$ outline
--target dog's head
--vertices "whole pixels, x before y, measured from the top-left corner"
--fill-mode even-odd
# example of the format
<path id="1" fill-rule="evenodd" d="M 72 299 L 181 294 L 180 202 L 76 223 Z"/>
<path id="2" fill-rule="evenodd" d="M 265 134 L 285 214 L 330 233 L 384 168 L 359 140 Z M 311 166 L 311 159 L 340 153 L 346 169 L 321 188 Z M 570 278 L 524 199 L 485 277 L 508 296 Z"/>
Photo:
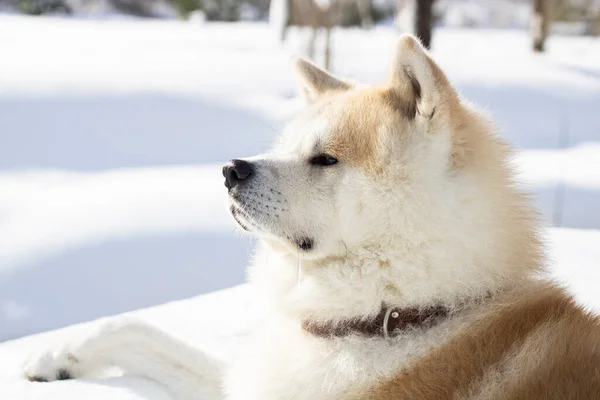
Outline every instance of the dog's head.
<path id="1" fill-rule="evenodd" d="M 400 38 L 393 60 L 390 75 L 384 84 L 371 87 L 359 86 L 335 77 L 304 60 L 295 60 L 295 68 L 301 88 L 309 103 L 308 107 L 287 126 L 272 152 L 251 158 L 231 160 L 222 170 L 229 190 L 231 213 L 241 227 L 258 235 L 273 246 L 278 246 L 306 258 L 318 258 L 343 255 L 350 249 L 398 242 L 399 237 L 417 247 L 427 234 L 427 240 L 432 241 L 431 231 L 438 228 L 441 235 L 453 235 L 450 231 L 455 224 L 461 235 L 477 234 L 494 212 L 501 218 L 505 208 L 499 207 L 511 177 L 504 167 L 505 149 L 490 132 L 487 120 L 462 103 L 445 75 L 414 37 L 407 35 Z M 456 224 L 471 224 L 478 218 L 483 218 L 478 227 L 459 229 Z"/>

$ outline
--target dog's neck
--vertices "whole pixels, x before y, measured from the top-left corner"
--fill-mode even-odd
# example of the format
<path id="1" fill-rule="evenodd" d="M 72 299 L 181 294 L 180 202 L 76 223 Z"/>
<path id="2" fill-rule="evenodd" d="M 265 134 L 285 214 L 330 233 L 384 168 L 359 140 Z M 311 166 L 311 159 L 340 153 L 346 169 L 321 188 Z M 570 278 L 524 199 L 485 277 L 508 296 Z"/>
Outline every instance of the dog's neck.
<path id="1" fill-rule="evenodd" d="M 382 311 L 382 304 L 399 309 L 420 309 L 443 306 L 450 312 L 471 299 L 479 299 L 518 283 L 522 278 L 512 279 L 491 274 L 486 269 L 478 267 L 467 257 L 458 260 L 452 265 L 432 265 L 433 258 L 417 254 L 412 258 L 401 252 L 388 251 L 384 254 L 368 248 L 363 251 L 353 251 L 344 256 L 313 260 L 301 259 L 296 253 L 278 252 L 263 244 L 259 246 L 254 265 L 250 271 L 250 278 L 258 293 L 265 296 L 269 306 L 294 319 L 324 323 L 376 316 Z M 299 279 L 298 268 L 303 272 Z M 418 260 L 427 264 L 417 264 Z M 473 268 L 469 269 L 469 260 Z"/>

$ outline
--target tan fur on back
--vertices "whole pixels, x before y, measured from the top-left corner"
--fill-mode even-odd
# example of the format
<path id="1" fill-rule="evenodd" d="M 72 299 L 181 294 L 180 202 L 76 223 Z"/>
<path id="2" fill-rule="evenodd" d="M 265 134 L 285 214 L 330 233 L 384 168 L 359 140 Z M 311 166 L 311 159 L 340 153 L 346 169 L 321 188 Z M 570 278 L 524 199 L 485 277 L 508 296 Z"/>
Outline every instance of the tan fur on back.
<path id="1" fill-rule="evenodd" d="M 358 398 L 371 400 L 398 399 L 594 399 L 600 398 L 600 331 L 599 320 L 584 311 L 561 289 L 555 286 L 542 284 L 536 287 L 519 289 L 505 294 L 494 300 L 478 318 L 454 338 L 415 362 L 392 378 L 370 389 Z"/>

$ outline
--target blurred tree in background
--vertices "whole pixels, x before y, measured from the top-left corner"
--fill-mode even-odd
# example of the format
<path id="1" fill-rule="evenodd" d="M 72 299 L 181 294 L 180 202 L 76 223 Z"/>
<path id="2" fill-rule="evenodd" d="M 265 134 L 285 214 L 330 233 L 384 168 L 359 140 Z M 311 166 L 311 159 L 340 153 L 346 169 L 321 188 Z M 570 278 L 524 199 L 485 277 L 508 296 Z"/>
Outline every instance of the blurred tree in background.
<path id="1" fill-rule="evenodd" d="M 551 17 L 551 6 L 552 8 L 551 0 L 533 0 L 534 4 L 531 25 L 531 31 L 533 42 L 533 50 L 536 52 L 543 52 L 545 49 L 545 42 L 550 29 Z"/>
<path id="2" fill-rule="evenodd" d="M 425 48 L 430 49 L 432 36 L 433 22 L 433 5 L 435 0 L 417 0 L 415 10 L 415 29 L 414 33 L 421 41 L 425 47 Z"/>

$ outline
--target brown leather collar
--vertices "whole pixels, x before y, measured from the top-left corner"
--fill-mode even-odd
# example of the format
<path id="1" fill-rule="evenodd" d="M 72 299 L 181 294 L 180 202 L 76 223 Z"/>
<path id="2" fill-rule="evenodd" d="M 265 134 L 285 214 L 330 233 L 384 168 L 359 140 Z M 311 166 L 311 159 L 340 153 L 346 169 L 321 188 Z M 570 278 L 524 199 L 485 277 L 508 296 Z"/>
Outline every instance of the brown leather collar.
<path id="1" fill-rule="evenodd" d="M 355 318 L 336 322 L 326 323 L 322 323 L 307 321 L 302 321 L 302 328 L 307 332 L 316 336 L 325 338 L 344 337 L 353 334 L 357 334 L 369 337 L 382 337 L 387 338 L 398 334 L 411 328 L 431 327 L 450 314 L 450 308 L 441 305 L 424 308 L 396 308 L 382 307 L 381 311 L 376 316 L 366 319 Z"/>

